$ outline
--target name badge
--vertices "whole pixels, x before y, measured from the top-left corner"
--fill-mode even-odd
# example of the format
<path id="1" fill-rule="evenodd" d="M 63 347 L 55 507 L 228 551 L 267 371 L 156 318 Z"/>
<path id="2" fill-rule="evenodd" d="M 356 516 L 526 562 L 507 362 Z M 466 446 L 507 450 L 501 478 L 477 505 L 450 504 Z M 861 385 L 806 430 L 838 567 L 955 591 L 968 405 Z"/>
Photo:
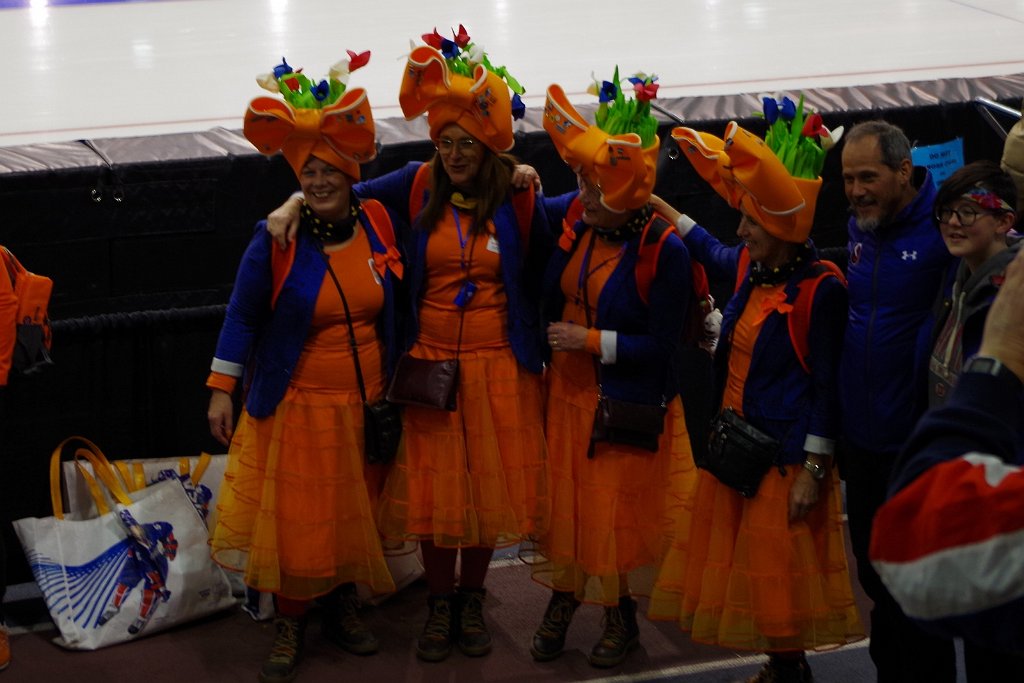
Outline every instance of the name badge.
<path id="1" fill-rule="evenodd" d="M 489 251 L 496 254 L 500 254 L 500 249 L 499 244 L 495 236 L 489 236 L 486 248 Z"/>

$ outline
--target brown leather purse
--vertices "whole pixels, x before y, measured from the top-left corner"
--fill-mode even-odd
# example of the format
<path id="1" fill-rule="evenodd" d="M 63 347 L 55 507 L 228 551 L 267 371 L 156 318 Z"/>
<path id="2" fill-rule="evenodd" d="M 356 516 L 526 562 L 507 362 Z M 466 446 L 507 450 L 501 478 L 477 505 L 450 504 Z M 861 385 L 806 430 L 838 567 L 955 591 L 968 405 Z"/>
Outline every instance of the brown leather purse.
<path id="1" fill-rule="evenodd" d="M 452 412 L 456 411 L 459 368 L 459 359 L 431 360 L 417 358 L 405 352 L 399 359 L 386 395 L 388 402 L 419 407 L 442 409 Z"/>

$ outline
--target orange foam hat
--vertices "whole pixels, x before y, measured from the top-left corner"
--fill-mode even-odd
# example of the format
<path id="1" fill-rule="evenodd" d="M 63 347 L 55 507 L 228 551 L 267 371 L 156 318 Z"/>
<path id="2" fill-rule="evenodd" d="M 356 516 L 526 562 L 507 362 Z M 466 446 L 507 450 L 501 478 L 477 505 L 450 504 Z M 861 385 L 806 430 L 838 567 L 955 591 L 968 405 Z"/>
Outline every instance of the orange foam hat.
<path id="1" fill-rule="evenodd" d="M 371 161 L 376 155 L 375 126 L 369 102 L 364 89 L 356 88 L 345 91 L 336 103 L 317 109 L 296 108 L 284 101 L 269 97 L 259 97 L 251 101 L 245 115 L 243 131 L 246 138 L 263 154 L 270 155 L 280 150 L 298 177 L 310 156 L 314 156 L 336 167 L 354 180 L 360 179 L 360 164 Z"/>
<path id="2" fill-rule="evenodd" d="M 419 46 L 412 51 L 408 58 L 399 93 L 399 103 L 407 120 L 411 120 L 426 112 L 432 141 L 436 143 L 444 126 L 455 123 L 494 152 L 505 152 L 513 148 L 512 107 L 508 86 L 502 78 L 479 64 L 475 66 L 473 78 L 451 72 L 441 52 L 430 46 Z"/>
<path id="3" fill-rule="evenodd" d="M 601 203 L 608 209 L 619 213 L 640 208 L 649 202 L 655 184 L 659 142 L 657 136 L 652 144 L 643 149 L 640 136 L 635 133 L 611 135 L 594 125 L 588 124 L 567 99 L 562 88 L 555 83 L 548 88 L 543 124 L 562 159 L 576 172 L 591 178 L 596 178 L 601 192 Z"/>
<path id="4" fill-rule="evenodd" d="M 809 239 L 817 197 L 821 184 L 821 178 L 812 180 L 793 177 L 775 154 L 761 138 L 742 128 L 735 122 L 730 122 L 726 128 L 724 140 L 710 134 L 683 127 L 676 127 L 671 135 L 700 176 L 734 208 L 745 212 L 770 234 L 787 242 L 802 243 Z"/>

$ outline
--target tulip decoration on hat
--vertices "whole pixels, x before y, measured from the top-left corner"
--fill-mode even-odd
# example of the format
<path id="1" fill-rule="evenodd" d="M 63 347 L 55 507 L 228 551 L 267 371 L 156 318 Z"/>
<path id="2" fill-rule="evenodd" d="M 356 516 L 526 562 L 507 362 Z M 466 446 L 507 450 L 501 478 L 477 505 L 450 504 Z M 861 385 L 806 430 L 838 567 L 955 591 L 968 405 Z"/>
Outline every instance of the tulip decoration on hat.
<path id="1" fill-rule="evenodd" d="M 589 92 L 598 95 L 599 104 L 593 125 L 587 122 L 568 101 L 562 88 L 557 83 L 548 87 L 543 124 L 561 157 L 574 171 L 595 182 L 600 188 L 602 205 L 612 211 L 620 213 L 641 208 L 648 203 L 655 183 L 659 141 L 657 134 L 658 123 L 651 113 L 650 101 L 654 99 L 658 90 L 657 77 L 638 74 L 626 80 L 632 85 L 635 99 L 626 99 L 619 81 L 619 73 L 616 67 L 613 81 L 605 81 L 599 86 L 595 81 Z"/>
<path id="2" fill-rule="evenodd" d="M 833 132 L 823 126 L 820 114 L 814 113 L 804 117 L 803 96 L 796 105 L 787 96 L 780 105 L 774 98 L 765 97 L 763 111 L 769 127 L 764 140 L 742 128 L 734 121 L 727 124 L 724 139 L 685 127 L 676 127 L 671 134 L 697 172 L 734 208 L 743 211 L 774 236 L 785 241 L 802 244 L 808 239 L 812 226 L 817 196 L 821 185 L 820 175 L 826 153 L 842 136 L 842 127 Z"/>
<path id="3" fill-rule="evenodd" d="M 328 78 L 315 83 L 298 69 L 294 69 L 284 60 L 271 72 L 257 77 L 257 82 L 267 90 L 280 94 L 284 99 L 258 97 L 251 101 L 245 115 L 243 134 L 262 153 L 268 155 L 281 151 L 298 177 L 311 155 L 337 168 L 354 180 L 360 179 L 360 165 L 376 157 L 375 124 L 364 88 L 347 89 L 348 74 L 368 63 L 370 55 L 369 51 L 358 54 L 348 50 L 349 58 L 332 65 Z"/>
<path id="4" fill-rule="evenodd" d="M 520 97 L 525 91 L 504 66 L 494 66 L 481 46 L 472 42 L 465 28 L 460 24 L 458 32 L 453 31 L 453 39 L 449 40 L 436 31 L 422 36 L 426 45 L 414 46 L 408 58 L 399 93 L 399 103 L 407 120 L 411 120 L 426 113 L 432 142 L 436 143 L 444 126 L 455 123 L 494 152 L 507 152 L 514 144 L 512 121 L 524 117 L 525 107 Z"/>

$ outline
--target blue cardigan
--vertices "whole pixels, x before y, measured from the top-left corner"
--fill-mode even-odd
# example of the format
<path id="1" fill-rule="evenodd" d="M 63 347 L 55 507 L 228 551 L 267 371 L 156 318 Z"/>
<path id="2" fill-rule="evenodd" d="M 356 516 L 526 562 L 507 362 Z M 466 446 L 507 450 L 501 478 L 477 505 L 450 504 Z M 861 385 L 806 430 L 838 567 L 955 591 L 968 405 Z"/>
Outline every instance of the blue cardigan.
<path id="1" fill-rule="evenodd" d="M 627 242 L 625 252 L 608 279 L 596 303 L 596 319 L 591 322 L 593 327 L 617 332 L 616 363 L 601 367 L 604 391 L 609 397 L 639 403 L 656 404 L 670 400 L 678 393 L 677 378 L 680 347 L 692 283 L 689 255 L 681 240 L 673 233 L 663 243 L 648 298 L 649 304 L 645 304 L 638 293 L 635 273 L 640 236 L 636 236 Z M 544 277 L 545 311 L 547 321 L 560 321 L 565 301 L 560 284 L 562 275 L 576 249 L 586 248 L 590 227 L 578 220 L 573 227 L 575 242 L 573 251 L 554 249 Z M 549 224 L 559 227 L 578 191 L 542 200 Z"/>
<path id="2" fill-rule="evenodd" d="M 540 324 L 539 291 L 533 284 L 539 281 L 541 272 L 536 255 L 544 253 L 550 240 L 546 219 L 537 202 L 530 231 L 529 250 L 524 250 L 515 211 L 511 200 L 506 200 L 493 218 L 500 254 L 501 271 L 507 302 L 507 321 L 510 346 L 520 365 L 528 371 L 539 373 L 542 369 L 545 337 Z M 430 231 L 419 227 L 410 213 L 410 193 L 420 162 L 413 162 L 400 169 L 353 186 L 357 196 L 376 199 L 400 216 L 409 218 L 408 223 L 400 224 L 409 264 L 405 279 L 409 291 L 408 306 L 405 315 L 404 344 L 407 349 L 415 342 L 418 335 L 419 304 L 425 288 L 427 243 Z"/>
<path id="3" fill-rule="evenodd" d="M 272 309 L 272 250 L 277 248 L 266 228 L 266 221 L 260 221 L 255 228 L 253 237 L 242 258 L 217 345 L 212 370 L 238 377 L 244 368 L 249 379 L 245 404 L 250 416 L 261 418 L 271 415 L 284 395 L 305 342 L 318 295 L 326 273 L 326 263 L 314 238 L 301 231 L 297 235 L 295 259 Z M 396 282 L 392 272 L 388 269 L 383 277 L 384 305 L 377 322 L 378 332 L 385 346 L 385 371 L 390 376 L 400 350 L 396 330 Z M 385 249 L 365 213 L 359 214 L 373 252 L 385 253 Z"/>
<path id="4" fill-rule="evenodd" d="M 808 336 L 811 373 L 805 373 L 790 340 L 787 316 L 775 311 L 768 316 L 755 342 L 749 372 L 745 381 L 742 410 L 745 420 L 782 442 L 781 464 L 794 464 L 804 461 L 806 436 L 810 434 L 832 440 L 838 436 L 840 423 L 837 376 L 847 310 L 846 288 L 836 278 L 825 278 L 817 288 L 812 305 L 811 324 Z M 694 226 L 684 240 L 694 257 L 706 267 L 709 276 L 735 282 L 742 245 L 727 247 L 700 226 Z M 715 369 L 719 406 L 727 376 L 732 332 L 750 297 L 753 286 L 746 277 L 724 309 L 720 341 L 716 352 Z M 795 300 L 800 282 L 810 275 L 810 263 L 793 274 L 785 285 L 786 301 L 791 303 Z"/>

